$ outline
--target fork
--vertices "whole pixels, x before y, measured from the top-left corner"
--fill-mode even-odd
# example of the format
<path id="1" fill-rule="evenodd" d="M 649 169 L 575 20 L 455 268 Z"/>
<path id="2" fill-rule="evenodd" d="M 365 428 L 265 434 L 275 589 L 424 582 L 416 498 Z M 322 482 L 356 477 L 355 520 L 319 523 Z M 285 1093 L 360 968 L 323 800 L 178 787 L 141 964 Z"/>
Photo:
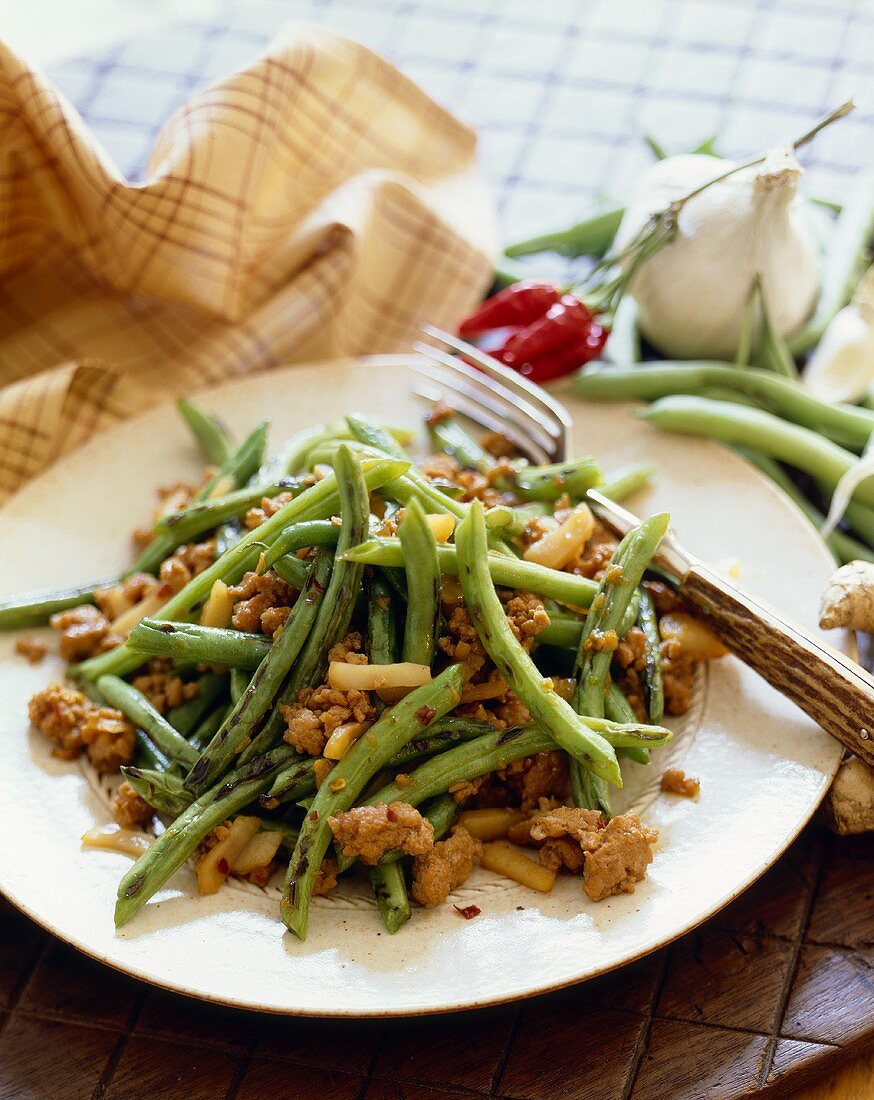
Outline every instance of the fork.
<path id="1" fill-rule="evenodd" d="M 666 534 L 654 563 L 672 578 L 686 604 L 731 651 L 868 765 L 874 765 L 874 678 L 853 660 L 745 590 L 688 552 L 671 529 Z M 536 464 L 563 461 L 569 457 L 569 435 L 572 423 L 569 413 L 552 395 L 475 347 L 432 326 L 423 326 L 423 332 L 445 345 L 451 352 L 418 341 L 414 347 L 428 362 L 413 365 L 413 369 L 427 380 L 414 385 L 414 392 L 432 401 L 443 399 L 478 425 L 500 432 Z M 622 536 L 640 522 L 636 516 L 592 489 L 587 496 L 594 511 L 606 525 Z"/>

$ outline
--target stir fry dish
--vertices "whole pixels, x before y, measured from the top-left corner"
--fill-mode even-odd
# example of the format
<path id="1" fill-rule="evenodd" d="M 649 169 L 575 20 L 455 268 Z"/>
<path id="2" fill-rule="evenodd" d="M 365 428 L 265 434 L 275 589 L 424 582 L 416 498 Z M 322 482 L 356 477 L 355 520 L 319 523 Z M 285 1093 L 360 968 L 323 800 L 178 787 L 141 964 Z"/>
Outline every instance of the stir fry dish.
<path id="1" fill-rule="evenodd" d="M 284 874 L 280 914 L 289 931 L 305 939 L 313 896 L 334 891 L 341 876 L 368 874 L 385 927 L 394 933 L 411 917 L 411 902 L 438 907 L 464 883 L 476 864 L 536 891 L 551 891 L 558 874 L 576 875 L 591 902 L 634 890 L 652 860 L 657 834 L 634 813 L 612 814 L 610 788 L 622 786 L 622 759 L 644 764 L 672 736 L 661 720 L 689 709 L 695 666 L 724 652 L 651 567 L 669 516 L 654 514 L 619 542 L 585 503 L 592 487 L 617 500 L 644 486 L 652 471 L 633 466 L 606 480 L 591 456 L 549 467 L 528 464 L 496 433 L 475 441 L 450 409 L 436 405 L 426 419 L 433 455 L 416 464 L 409 455 L 410 432 L 385 429 L 356 414 L 295 436 L 268 457 L 264 422 L 235 448 L 219 422 L 185 399 L 179 407 L 209 463 L 200 484 L 165 487 L 151 527 L 135 534 L 140 556 L 121 577 L 0 601 L 0 628 L 52 624 L 69 679 L 38 691 L 29 702 L 30 719 L 63 760 L 82 756 L 100 773 L 120 773 L 113 806 L 116 825 L 86 833 L 85 844 L 124 851 L 137 857 L 117 888 L 116 925 L 126 925 L 185 862 L 193 859 L 200 893 L 215 893 L 232 876 L 263 886 Z M 672 771 L 664 789 L 695 796 L 697 784 Z M 46 647 L 39 638 L 21 637 L 17 649 L 37 661 Z M 473 905 L 455 907 L 468 919 L 480 911 Z"/>

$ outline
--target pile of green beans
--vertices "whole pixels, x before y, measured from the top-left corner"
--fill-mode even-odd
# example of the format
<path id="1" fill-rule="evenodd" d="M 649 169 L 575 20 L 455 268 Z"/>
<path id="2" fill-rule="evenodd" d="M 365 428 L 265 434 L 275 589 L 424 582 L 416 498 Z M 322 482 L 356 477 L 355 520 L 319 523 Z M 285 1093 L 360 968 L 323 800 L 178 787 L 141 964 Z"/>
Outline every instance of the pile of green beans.
<path id="1" fill-rule="evenodd" d="M 509 501 L 487 511 L 479 501 L 460 501 L 411 465 L 401 445 L 406 433 L 386 430 L 360 415 L 302 433 L 265 459 L 266 424 L 260 424 L 237 446 L 215 418 L 185 399 L 179 408 L 204 456 L 218 468 L 190 506 L 157 522 L 146 565 L 156 570 L 183 538 L 216 537 L 215 560 L 133 628 L 124 643 L 70 667 L 70 674 L 89 698 L 122 711 L 136 729 L 135 758 L 121 769 L 124 779 L 164 820 L 167 827 L 121 879 L 116 906 L 116 925 L 128 923 L 217 827 L 239 813 L 261 817 L 262 828 L 280 830 L 290 854 L 280 912 L 288 929 L 303 940 L 307 934 L 311 898 L 333 837 L 330 818 L 354 807 L 400 800 L 421 807 L 438 843 L 457 822 L 455 787 L 538 753 L 563 749 L 571 765 L 576 801 L 609 812 L 608 786 L 621 786 L 620 757 L 643 761 L 672 736 L 662 725 L 657 619 L 640 580 L 668 519 L 654 516 L 624 539 L 615 556 L 624 581 L 600 582 L 524 560 L 524 536 L 531 519 L 550 516 L 559 497 L 581 502 L 594 486 L 616 501 L 647 486 L 653 470 L 629 466 L 606 480 L 591 457 L 557 465 L 497 464 L 454 416 L 430 424 L 431 441 L 467 468 L 485 472 Z M 331 688 L 330 650 L 353 632 L 361 633 L 361 660 L 380 666 L 405 665 L 431 679 L 401 696 L 365 692 L 375 718 L 338 760 L 318 759 L 287 743 L 292 714 L 304 714 L 311 692 Z M 444 588 L 457 576 L 469 619 L 491 664 L 531 715 L 530 724 L 501 730 L 459 708 L 470 669 L 445 657 Z M 650 720 L 640 721 L 610 677 L 610 655 L 589 658 L 586 643 L 595 630 L 627 632 L 637 622 L 648 637 L 647 691 Z M 538 642 L 545 667 L 578 665 L 578 705 L 566 703 L 514 633 L 503 604 L 507 590 L 541 595 L 551 620 Z M 286 581 L 287 616 L 272 637 L 238 628 L 237 606 L 223 588 L 269 572 Z M 411 860 L 393 848 L 367 870 L 385 928 L 396 933 L 412 916 L 407 887 Z M 0 606 L 0 629 L 42 624 L 58 611 L 89 602 L 109 581 L 4 600 Z M 134 685 L 136 674 L 154 658 L 191 686 L 183 703 L 165 711 Z M 283 491 L 291 498 L 251 531 L 241 521 L 247 508 Z M 437 543 L 428 513 L 453 516 L 456 527 L 446 542 Z M 373 537 L 387 519 L 397 523 L 397 537 Z M 337 852 L 340 874 L 357 860 Z"/>

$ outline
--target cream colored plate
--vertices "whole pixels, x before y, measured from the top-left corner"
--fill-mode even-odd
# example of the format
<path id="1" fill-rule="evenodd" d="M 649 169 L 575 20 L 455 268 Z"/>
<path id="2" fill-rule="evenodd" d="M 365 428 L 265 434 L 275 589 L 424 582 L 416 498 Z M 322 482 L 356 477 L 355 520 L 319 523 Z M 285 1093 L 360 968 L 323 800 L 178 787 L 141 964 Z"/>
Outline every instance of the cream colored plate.
<path id="1" fill-rule="evenodd" d="M 316 900 L 305 944 L 284 933 L 274 893 L 235 887 L 203 899 L 195 894 L 193 873 L 185 867 L 130 926 L 116 934 L 111 921 L 116 884 L 130 862 L 122 855 L 82 850 L 78 839 L 87 828 L 109 819 L 105 792 L 85 767 L 54 761 L 44 738 L 27 730 L 26 705 L 29 695 L 59 673 L 54 659 L 33 668 L 13 653 L 14 637 L 0 638 L 0 795 L 5 832 L 0 851 L 0 889 L 35 920 L 90 955 L 139 978 L 205 999 L 276 1012 L 347 1016 L 437 1012 L 498 1002 L 576 982 L 639 957 L 695 926 L 738 894 L 776 859 L 811 816 L 836 768 L 841 748 L 733 657 L 719 661 L 699 683 L 692 715 L 682 723 L 672 756 L 687 754 L 683 766 L 702 781 L 699 802 L 656 794 L 652 784 L 661 764 L 628 775 L 627 801 L 642 803 L 661 836 L 648 879 L 634 894 L 594 905 L 581 892 L 579 878 L 561 878 L 551 895 L 541 896 L 478 870 L 458 896 L 465 904 L 475 900 L 483 913 L 467 922 L 450 906 L 416 912 L 394 938 L 385 934 L 365 887 L 349 887 L 337 898 Z M 682 540 L 709 562 L 738 559 L 745 586 L 813 628 L 819 592 L 832 567 L 828 553 L 809 523 L 758 473 L 715 444 L 659 434 L 618 408 L 571 403 L 577 454 L 595 453 L 607 471 L 643 459 L 658 467 L 658 478 L 637 509 L 669 509 Z M 149 518 L 155 488 L 195 474 L 196 456 L 185 429 L 169 404 L 103 435 L 35 481 L 0 513 L 0 584 L 5 592 L 107 576 L 126 564 L 129 532 Z M 239 433 L 269 414 L 275 442 L 310 424 L 358 409 L 395 424 L 415 425 L 421 416 L 402 358 L 296 368 L 225 384 L 202 398 Z"/>

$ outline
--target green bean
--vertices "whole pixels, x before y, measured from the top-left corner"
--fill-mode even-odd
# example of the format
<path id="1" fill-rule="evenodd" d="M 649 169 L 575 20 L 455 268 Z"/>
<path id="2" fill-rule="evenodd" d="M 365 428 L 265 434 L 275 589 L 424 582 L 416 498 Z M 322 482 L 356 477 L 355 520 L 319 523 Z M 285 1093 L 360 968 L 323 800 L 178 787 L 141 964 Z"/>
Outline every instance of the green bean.
<path id="1" fill-rule="evenodd" d="M 265 809 L 274 809 L 283 804 L 298 801 L 316 790 L 314 771 L 315 758 L 309 757 L 298 757 L 285 767 L 276 777 L 269 790 L 261 795 L 260 802 Z"/>
<path id="2" fill-rule="evenodd" d="M 222 466 L 230 455 L 231 449 L 230 439 L 226 430 L 216 418 L 185 397 L 181 397 L 177 402 L 177 408 L 188 426 L 207 460 L 217 466 Z"/>
<path id="3" fill-rule="evenodd" d="M 574 709 L 579 713 L 601 717 L 604 713 L 604 694 L 607 688 L 613 650 L 604 644 L 611 633 L 618 636 L 627 611 L 650 561 L 667 529 L 670 518 L 667 513 L 658 513 L 631 530 L 622 539 L 600 581 L 598 593 L 585 620 L 575 668 L 579 679 L 574 699 Z"/>
<path id="4" fill-rule="evenodd" d="M 243 486 L 258 471 L 266 444 L 267 421 L 263 420 L 254 428 L 240 445 L 221 465 L 214 477 L 208 481 L 199 494 L 199 499 L 206 500 L 223 479 L 231 477 L 237 487 Z"/>
<path id="5" fill-rule="evenodd" d="M 484 473 L 491 469 L 494 464 L 493 458 L 470 436 L 454 415 L 427 421 L 429 436 L 434 448 L 453 457 L 463 469 L 472 469 Z"/>
<path id="6" fill-rule="evenodd" d="M 440 571 L 438 562 L 436 541 L 419 502 L 414 499 L 407 507 L 398 529 L 398 535 L 404 554 L 408 599 L 402 653 L 402 661 L 430 666 L 434 659 L 440 608 Z"/>
<path id="7" fill-rule="evenodd" d="M 0 598 L 0 630 L 14 630 L 46 623 L 52 615 L 93 601 L 96 590 L 119 583 L 117 577 L 54 590 L 48 589 L 7 596 Z"/>
<path id="8" fill-rule="evenodd" d="M 187 807 L 155 842 L 136 862 L 123 877 L 119 885 L 115 914 L 115 927 L 121 927 L 129 922 L 195 850 L 200 842 L 210 831 L 257 798 L 274 776 L 295 753 L 291 746 L 282 746 L 231 773 Z"/>
<path id="9" fill-rule="evenodd" d="M 395 934 L 411 916 L 411 909 L 407 891 L 403 868 L 400 862 L 383 863 L 369 868 L 370 881 L 384 925 L 390 934 Z"/>
<path id="10" fill-rule="evenodd" d="M 615 206 L 594 215 L 566 229 L 534 237 L 510 245 L 503 251 L 506 256 L 512 258 L 544 252 L 553 252 L 573 258 L 583 256 L 604 256 L 609 250 L 625 211 L 623 206 Z"/>
<path id="11" fill-rule="evenodd" d="M 144 730 L 159 749 L 175 762 L 188 767 L 197 757 L 196 751 L 152 705 L 148 699 L 131 685 L 115 676 L 103 676 L 97 682 L 97 688 L 108 704 L 118 709 L 136 726 Z"/>
<path id="12" fill-rule="evenodd" d="M 131 632 L 128 639 L 132 647 L 146 654 L 168 657 L 178 661 L 201 663 L 233 669 L 254 670 L 270 650 L 271 641 L 261 635 L 250 634 L 235 630 L 202 626 L 198 624 L 145 618 Z"/>
<path id="13" fill-rule="evenodd" d="M 569 758 L 572 799 L 575 806 L 598 811 L 607 819 L 613 817 L 608 786 L 604 780 L 594 774 L 573 758 Z"/>
<path id="14" fill-rule="evenodd" d="M 698 394 L 707 387 L 717 386 L 765 400 L 772 411 L 782 417 L 830 437 L 837 435 L 840 441 L 862 451 L 874 428 L 874 412 L 851 405 L 825 402 L 816 398 L 799 383 L 756 368 L 741 370 L 723 363 L 662 363 L 649 364 L 644 368 L 590 368 L 574 380 L 574 391 L 585 400 L 651 400 L 676 394 Z"/>
<path id="15" fill-rule="evenodd" d="M 825 515 L 807 498 L 782 467 L 771 458 L 742 447 L 739 452 L 776 483 L 799 508 L 819 532 L 825 521 Z M 842 565 L 851 560 L 863 560 L 874 561 L 874 553 L 869 546 L 863 544 L 841 529 L 837 529 L 826 536 L 825 540 L 837 562 Z M 858 520 L 860 515 L 865 513 L 859 505 L 851 510 Z M 874 536 L 874 517 L 872 517 L 872 536 Z"/>
<path id="16" fill-rule="evenodd" d="M 199 750 L 209 742 L 224 721 L 228 707 L 218 706 L 204 717 L 188 737 L 189 741 Z"/>
<path id="17" fill-rule="evenodd" d="M 216 579 L 229 583 L 236 583 L 246 570 L 254 567 L 265 544 L 269 544 L 292 523 L 331 515 L 339 503 L 336 475 L 330 474 L 289 502 L 257 528 L 244 535 L 236 545 L 211 566 L 196 576 L 166 603 L 152 618 L 173 619 L 188 612 L 208 596 Z M 141 657 L 126 643 L 115 649 L 84 662 L 77 667 L 76 674 L 91 679 L 106 673 L 123 674 L 138 666 Z M 364 477 L 368 490 L 375 490 L 400 475 L 407 464 L 395 460 L 385 461 L 364 460 Z"/>
<path id="18" fill-rule="evenodd" d="M 292 555 L 285 555 L 274 562 L 273 568 L 278 576 L 293 588 L 301 589 L 305 586 L 310 567 L 309 563 Z"/>
<path id="19" fill-rule="evenodd" d="M 213 673 L 207 673 L 197 680 L 199 691 L 195 696 L 169 711 L 166 718 L 181 735 L 188 736 L 202 720 L 207 712 L 211 710 L 227 691 L 226 677 Z"/>
<path id="20" fill-rule="evenodd" d="M 597 487 L 597 492 L 615 502 L 619 502 L 648 486 L 655 472 L 654 467 L 643 464 L 630 464 L 612 475 L 602 484 Z"/>
<path id="21" fill-rule="evenodd" d="M 651 597 L 645 589 L 641 588 L 639 594 L 638 624 L 645 637 L 645 655 L 644 680 L 647 696 L 647 708 L 650 721 L 657 724 L 661 721 L 664 714 L 664 692 L 661 662 L 661 641 L 656 610 Z"/>
<path id="22" fill-rule="evenodd" d="M 368 624 L 368 655 L 371 664 L 389 664 L 397 661 L 397 630 L 394 612 L 392 589 L 382 574 L 375 572 L 371 576 L 365 578 L 368 606 L 367 620 Z"/>
<path id="23" fill-rule="evenodd" d="M 238 669 L 232 669 L 229 678 L 230 686 L 230 698 L 233 705 L 237 704 L 249 685 L 251 678 L 247 671 Z"/>
<path id="24" fill-rule="evenodd" d="M 639 609 L 639 592 L 632 593 L 632 595 L 618 629 L 617 634 L 620 639 L 624 637 L 637 621 Z"/>
<path id="25" fill-rule="evenodd" d="M 477 500 L 456 531 L 456 546 L 460 568 L 459 575 L 466 607 L 482 643 L 498 670 L 538 723 L 544 726 L 559 745 L 606 780 L 621 786 L 621 777 L 613 749 L 603 737 L 575 714 L 566 702 L 545 686 L 543 678 L 528 654 L 513 634 L 488 571 L 486 534 L 482 505 Z"/>
<path id="26" fill-rule="evenodd" d="M 818 343 L 830 322 L 838 311 L 851 297 L 863 268 L 869 242 L 874 231 L 874 174 L 868 171 L 859 174 L 836 222 L 831 244 L 826 255 L 819 299 L 812 318 L 789 341 L 790 351 L 796 355 L 805 353 Z"/>
<path id="27" fill-rule="evenodd" d="M 186 778 L 186 785 L 196 793 L 200 793 L 217 780 L 243 746 L 255 744 L 255 732 L 306 641 L 316 617 L 324 593 L 331 562 L 330 550 L 319 550 L 306 586 L 298 596 L 289 619 L 271 647 L 270 651 L 256 670 L 246 690 L 230 711 L 219 729 L 193 765 Z M 241 756 L 240 763 L 247 763 Z"/>
<path id="28" fill-rule="evenodd" d="M 162 772 L 168 771 L 172 766 L 172 761 L 163 753 L 157 747 L 143 731 L 138 729 L 136 733 L 136 753 L 135 760 L 144 761 L 147 766 Z M 101 704 L 105 701 L 99 696 L 94 700 Z M 94 685 L 88 685 L 93 689 Z"/>
<path id="29" fill-rule="evenodd" d="M 486 524 L 490 531 L 494 531 L 510 539 L 519 538 L 525 531 L 532 519 L 552 514 L 552 507 L 546 502 L 532 502 L 522 507 L 514 507 L 506 505 L 497 505 L 489 509 L 486 513 Z"/>
<path id="30" fill-rule="evenodd" d="M 282 918 L 288 928 L 303 940 L 306 936 L 309 906 L 316 876 L 332 838 L 328 817 L 351 808 L 370 778 L 383 767 L 400 748 L 427 728 L 429 723 L 455 707 L 460 700 L 463 677 L 463 666 L 451 665 L 430 683 L 416 689 L 382 715 L 350 749 L 332 771 L 332 782 L 321 785 L 305 818 L 288 870 L 281 906 Z"/>
<path id="31" fill-rule="evenodd" d="M 163 517 L 154 525 L 155 534 L 170 536 L 178 543 L 187 541 L 227 521 L 244 515 L 250 508 L 257 507 L 264 497 L 274 497 L 283 492 L 298 496 L 311 485 L 303 480 L 286 477 L 272 482 L 243 487 L 214 498 L 195 502 L 184 509 Z"/>
<path id="32" fill-rule="evenodd" d="M 481 736 L 492 728 L 489 723 L 461 717 L 448 717 L 438 722 L 432 723 L 427 737 L 411 741 L 390 760 L 388 766 L 395 769 L 432 756 L 447 750 L 455 745 L 469 741 Z"/>
<path id="33" fill-rule="evenodd" d="M 597 588 L 595 582 L 583 577 L 538 565 L 534 563 L 488 551 L 484 560 L 494 582 L 499 586 L 531 592 L 577 606 L 588 608 Z M 349 559 L 371 565 L 395 568 L 404 566 L 404 552 L 399 540 L 394 537 L 369 540 L 344 555 Z M 456 546 L 441 544 L 436 549 L 441 574 L 459 576 L 459 565 Z"/>
<path id="34" fill-rule="evenodd" d="M 537 637 L 538 644 L 553 646 L 563 648 L 578 648 L 582 636 L 584 619 L 570 612 L 549 612 L 550 623 Z"/>
<path id="35" fill-rule="evenodd" d="M 339 538 L 340 527 L 329 519 L 323 519 L 293 524 L 281 532 L 265 553 L 264 568 L 269 569 L 279 560 L 302 549 L 319 546 L 335 546 Z"/>
<path id="36" fill-rule="evenodd" d="M 121 767 L 121 773 L 135 791 L 153 808 L 174 818 L 185 811 L 191 802 L 190 792 L 186 790 L 181 777 L 164 771 L 130 765 Z"/>
<path id="37" fill-rule="evenodd" d="M 532 501 L 554 502 L 567 493 L 574 500 L 583 500 L 589 489 L 597 488 L 603 480 L 600 470 L 594 458 L 586 457 L 575 461 L 539 466 L 519 466 L 513 475 L 508 475 L 507 479 L 515 494 L 525 500 Z"/>
<path id="38" fill-rule="evenodd" d="M 803 426 L 787 423 L 776 416 L 761 411 L 695 397 L 674 396 L 661 399 L 646 409 L 638 410 L 637 415 L 668 431 L 714 438 L 727 443 L 750 447 L 796 467 L 823 481 L 833 490 L 842 475 L 856 464 L 858 457 Z M 855 491 L 855 500 L 874 507 L 874 486 L 864 481 Z"/>

